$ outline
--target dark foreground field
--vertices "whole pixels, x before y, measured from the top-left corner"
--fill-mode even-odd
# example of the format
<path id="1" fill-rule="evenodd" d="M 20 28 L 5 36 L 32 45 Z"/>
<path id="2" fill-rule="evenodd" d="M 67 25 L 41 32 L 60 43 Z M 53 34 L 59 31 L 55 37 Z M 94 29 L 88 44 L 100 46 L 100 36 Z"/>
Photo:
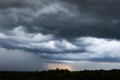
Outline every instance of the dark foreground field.
<path id="1" fill-rule="evenodd" d="M 37 72 L 0 72 L 0 80 L 120 80 L 120 70 L 111 70 L 107 71 L 101 70 L 90 71 L 86 70 L 82 71 L 77 71 L 71 72 L 67 70 L 63 70 L 55 69 L 57 70 L 52 70 L 39 72 L 35 71 Z"/>

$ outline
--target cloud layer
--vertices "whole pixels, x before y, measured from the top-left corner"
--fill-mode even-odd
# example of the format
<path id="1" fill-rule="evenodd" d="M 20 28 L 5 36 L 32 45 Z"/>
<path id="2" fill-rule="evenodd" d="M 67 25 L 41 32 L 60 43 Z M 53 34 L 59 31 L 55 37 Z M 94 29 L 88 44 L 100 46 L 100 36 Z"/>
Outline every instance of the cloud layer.
<path id="1" fill-rule="evenodd" d="M 54 38 L 56 37 L 51 34 L 47 35 L 44 35 L 40 33 L 33 33 L 35 34 L 30 33 L 26 33 L 23 27 L 21 26 L 20 26 L 9 32 L 9 34 L 6 34 L 0 33 L 0 44 L 3 48 L 15 50 L 19 50 L 19 49 L 23 51 L 31 52 L 35 54 L 39 54 L 41 57 L 46 58 L 52 60 L 70 60 L 77 61 L 86 60 L 91 61 L 114 62 L 119 62 L 120 60 L 120 54 L 117 52 L 119 52 L 120 42 L 114 39 L 95 38 L 93 37 L 83 37 L 77 38 L 71 41 L 70 41 L 66 39 L 62 39 Z"/>
<path id="2" fill-rule="evenodd" d="M 86 36 L 114 38 L 119 39 L 120 29 L 119 26 L 120 19 L 119 21 L 119 4 L 120 2 L 117 0 L 96 1 L 94 0 L 76 1 L 78 0 L 72 1 L 74 0 L 64 0 L 66 1 L 60 0 L 48 0 L 50 1 L 44 0 L 23 0 L 19 1 L 15 0 L 8 1 L 10 0 L 1 0 L 0 15 L 0 22 L 1 29 L 7 30 L 12 29 L 21 25 L 25 27 L 27 31 L 32 32 L 40 32 L 45 34 L 49 34 L 50 33 L 55 35 L 58 37 L 71 38 L 75 37 Z"/>
<path id="3" fill-rule="evenodd" d="M 120 26 L 119 28 L 120 22 L 120 11 L 119 9 L 120 5 L 120 1 L 116 0 L 99 0 L 101 1 L 93 0 L 59 0 L 5 0 L 0 0 L 0 56 L 2 61 L 4 56 L 9 59 L 9 57 L 11 61 L 10 63 L 15 60 L 11 60 L 13 57 L 10 55 L 14 54 L 16 58 L 13 58 L 24 64 L 19 64 L 24 66 L 26 62 L 20 61 L 23 59 L 15 59 L 20 55 L 21 57 L 25 56 L 24 61 L 30 60 L 30 65 L 38 64 L 40 60 L 41 65 L 44 65 L 44 63 L 61 63 L 60 61 L 64 61 L 63 64 L 66 61 L 75 61 L 73 62 L 82 61 L 91 61 L 91 63 L 98 62 L 120 62 L 120 53 L 119 55 L 120 49 L 119 51 L 120 45 L 120 36 L 119 38 L 120 32 Z M 5 60 L 5 64 L 0 64 L 5 66 L 9 65 L 9 61 Z M 26 69 L 27 68 L 23 66 L 22 70 Z M 18 62 L 13 62 L 13 66 L 15 64 Z M 9 50 L 11 54 L 7 54 Z M 44 59 L 48 60 L 46 61 L 42 60 Z M 41 66 L 42 70 L 44 66 Z M 34 59 L 36 58 L 37 60 Z"/>

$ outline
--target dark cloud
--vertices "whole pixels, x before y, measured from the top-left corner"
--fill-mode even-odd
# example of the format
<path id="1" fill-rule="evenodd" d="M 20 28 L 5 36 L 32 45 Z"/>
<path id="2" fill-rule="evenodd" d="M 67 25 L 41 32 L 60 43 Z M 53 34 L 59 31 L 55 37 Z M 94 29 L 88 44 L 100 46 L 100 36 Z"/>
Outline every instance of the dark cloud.
<path id="1" fill-rule="evenodd" d="M 91 18 L 91 20 L 89 20 L 95 24 L 90 24 L 86 21 L 84 25 L 83 22 L 80 22 L 81 18 L 79 17 L 78 16 L 78 21 L 77 25 L 72 25 L 69 29 L 69 31 L 67 31 L 66 27 L 65 30 L 64 29 L 60 31 L 64 31 L 64 32 L 62 32 L 64 37 L 64 35 L 67 35 L 80 36 L 84 36 L 88 35 L 93 36 L 103 37 L 110 38 L 119 38 L 120 30 L 119 25 L 120 21 L 119 17 L 120 19 L 119 13 L 120 15 L 120 9 L 119 11 L 120 4 L 119 6 L 120 1 L 116 0 L 104 0 L 106 1 L 102 0 L 98 1 L 94 0 L 83 0 L 85 1 L 79 0 L 80 1 L 76 0 L 64 0 L 67 1 L 69 3 L 76 5 L 79 11 L 80 12 L 84 14 L 89 14 L 89 16 L 85 15 L 89 19 L 90 16 Z M 66 33 L 65 32 L 68 32 L 68 34 Z M 85 18 L 81 19 L 84 20 L 84 19 Z M 97 19 L 97 23 L 96 21 Z M 74 28 L 72 27 L 74 26 Z"/>
<path id="2" fill-rule="evenodd" d="M 29 53 L 19 50 L 8 50 L 0 47 L 0 71 L 33 71 L 42 70 L 46 70 L 47 68 L 46 61 L 43 59 L 31 53 Z"/>
<path id="3" fill-rule="evenodd" d="M 97 58 L 89 59 L 89 61 L 102 62 L 120 62 L 120 59 L 116 58 L 109 57 L 105 57 L 103 58 Z"/>
<path id="4" fill-rule="evenodd" d="M 12 8 L 13 7 L 20 8 L 25 6 L 24 1 L 26 0 L 17 1 L 19 0 L 9 0 L 11 1 L 7 0 L 1 0 L 0 3 L 0 9 Z"/>
<path id="5" fill-rule="evenodd" d="M 62 61 L 60 60 L 69 61 L 78 61 L 111 62 L 120 62 L 119 57 L 120 59 L 119 51 L 120 43 L 119 39 L 120 39 L 119 33 L 120 35 L 120 15 L 119 17 L 120 12 L 119 7 L 120 9 L 120 1 L 116 0 L 98 0 L 100 1 L 94 0 L 47 0 L 0 0 L 0 46 L 2 49 L 0 48 L 0 51 L 2 51 L 7 54 L 9 49 L 13 54 L 16 50 L 23 51 L 30 53 L 34 53 L 34 56 L 38 55 L 41 59 L 42 58 L 50 60 L 48 63 L 54 60 L 57 61 Z M 36 61 L 36 65 L 38 62 L 37 60 L 34 61 L 29 64 L 32 65 Z M 42 61 L 40 62 L 43 66 L 45 62 L 42 62 Z M 5 60 L 6 65 L 5 66 L 9 63 Z M 8 50 L 2 50 L 6 48 Z M 11 62 L 12 62 L 12 58 L 10 58 Z M 22 64 L 26 66 L 26 63 Z M 23 52 L 21 55 L 25 54 Z M 11 57 L 11 54 L 10 56 L 7 57 Z M 0 61 L 2 61 L 3 57 L 1 60 Z M 31 54 L 30 55 L 27 56 L 31 56 Z M 91 37 L 86 37 L 89 36 Z M 0 56 L 1 58 L 1 53 Z"/>
<path id="6" fill-rule="evenodd" d="M 83 0 L 85 1 L 79 0 L 81 1 L 73 0 L 52 0 L 48 1 L 44 0 L 32 0 L 26 1 L 28 0 L 23 0 L 19 1 L 15 0 L 10 1 L 6 0 L 4 1 L 2 0 L 1 2 L 2 6 L 1 4 L 0 17 L 0 21 L 1 28 L 5 29 L 9 29 L 22 25 L 26 28 L 27 31 L 32 32 L 41 32 L 47 34 L 51 33 L 52 34 L 56 35 L 58 37 L 70 38 L 84 36 L 92 36 L 110 38 L 114 38 L 119 39 L 120 30 L 119 25 L 120 20 L 119 19 L 119 12 L 120 14 L 119 8 L 120 6 L 119 5 L 120 1 L 116 0 L 110 0 L 102 1 L 104 0 L 99 1 L 93 0 Z"/>

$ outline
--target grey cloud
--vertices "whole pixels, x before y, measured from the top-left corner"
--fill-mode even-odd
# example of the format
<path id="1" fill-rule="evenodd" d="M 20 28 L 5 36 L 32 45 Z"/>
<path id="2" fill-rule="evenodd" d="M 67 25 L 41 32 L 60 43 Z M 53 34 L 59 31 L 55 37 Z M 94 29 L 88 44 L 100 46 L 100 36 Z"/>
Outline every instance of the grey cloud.
<path id="1" fill-rule="evenodd" d="M 114 69 L 112 68 L 116 69 L 114 68 L 118 69 L 120 65 L 119 62 L 115 63 L 103 62 L 97 62 L 81 61 L 68 61 L 60 60 L 62 61 L 56 60 L 55 61 L 57 62 L 55 62 L 51 60 L 46 60 L 41 58 L 37 55 L 36 55 L 29 53 L 19 50 L 9 50 L 2 48 L 0 48 L 0 70 L 3 71 L 36 71 L 40 70 L 39 71 L 51 69 L 61 68 L 61 66 L 65 66 L 63 67 L 66 68 L 70 70 L 82 70 L 87 69 L 91 70 L 100 69 Z M 61 63 L 58 63 L 59 62 Z M 67 65 L 69 66 L 66 66 Z"/>
<path id="2" fill-rule="evenodd" d="M 119 62 L 120 54 L 118 52 L 120 51 L 119 49 L 120 45 L 120 41 L 115 40 L 111 39 L 98 38 L 90 37 L 83 37 L 77 38 L 73 41 L 69 41 L 65 39 L 54 39 L 55 35 L 54 37 L 51 37 L 51 35 L 44 35 L 40 33 L 38 34 L 30 34 L 23 31 L 25 30 L 21 29 L 23 27 L 19 27 L 11 32 L 15 34 L 10 35 L 1 33 L 0 34 L 0 46 L 9 50 L 19 50 L 33 53 L 34 54 L 38 55 L 43 58 L 51 60 L 60 60 L 77 61 L 87 61 L 104 62 Z M 19 38 L 20 37 L 22 38 Z"/>
<path id="3" fill-rule="evenodd" d="M 106 57 L 102 58 L 97 58 L 89 59 L 89 61 L 92 61 L 95 62 L 93 61 L 98 62 L 120 62 L 120 59 L 118 58 Z"/>
<path id="4" fill-rule="evenodd" d="M 24 1 L 26 0 L 19 0 L 21 1 L 15 0 L 9 0 L 11 1 L 7 0 L 1 0 L 0 3 L 0 9 L 4 9 L 14 7 L 21 8 L 19 7 L 24 7 L 25 6 Z"/>
<path id="5" fill-rule="evenodd" d="M 12 49 L 17 49 L 34 52 L 35 53 L 42 53 L 42 55 L 40 56 L 59 59 L 74 60 L 90 60 L 91 58 L 97 60 L 95 61 L 100 60 L 101 56 L 103 60 L 103 58 L 110 58 L 102 54 L 108 53 L 110 54 L 109 56 L 113 55 L 110 53 L 111 49 L 112 48 L 108 47 L 109 50 L 107 51 L 102 48 L 104 50 L 101 50 L 101 46 L 104 47 L 104 46 L 108 45 L 107 41 L 111 43 L 110 46 L 111 46 L 118 51 L 119 51 L 117 47 L 119 47 L 119 45 L 112 43 L 109 41 L 106 40 L 104 41 L 106 45 L 101 44 L 97 45 L 97 47 L 91 41 L 88 43 L 85 42 L 88 38 L 84 40 L 77 40 L 75 39 L 80 37 L 87 36 L 93 36 L 98 38 L 99 39 L 98 37 L 110 38 L 114 38 L 119 39 L 120 30 L 119 25 L 120 19 L 119 13 L 120 13 L 119 9 L 119 5 L 120 1 L 116 0 L 104 0 L 106 1 L 100 0 L 101 1 L 93 0 L 73 0 L 42 0 L 10 0 L 1 0 L 0 3 L 0 32 L 6 35 L 7 39 L 6 38 L 2 39 L 0 37 L 0 45 L 5 48 Z M 42 39 L 40 39 L 41 37 L 36 40 L 32 38 L 38 33 L 42 34 Z M 14 33 L 13 33 L 15 28 L 19 27 L 20 26 L 21 26 L 25 28 L 25 32 L 24 29 L 19 31 L 19 30 Z M 76 58 L 78 56 L 77 52 L 81 56 L 84 52 L 83 56 L 86 55 L 91 55 L 84 58 L 86 59 L 80 59 L 83 57 L 81 57 Z M 114 56 L 118 56 L 117 52 L 113 50 L 114 55 L 111 57 L 111 60 L 114 59 Z M 68 57 L 69 54 L 70 56 L 70 52 L 73 56 L 72 52 L 73 53 L 77 54 L 75 58 L 72 57 Z M 58 53 L 62 56 L 56 57 L 54 56 Z M 101 53 L 95 52 L 96 47 L 98 51 L 102 51 Z M 47 36 L 47 35 L 51 34 L 54 37 Z M 119 40 L 114 43 L 118 42 L 118 44 L 119 44 Z M 45 53 L 48 55 L 43 55 Z M 65 54 L 63 56 L 60 54 Z M 115 57 L 116 59 L 120 57 Z M 53 53 L 53 56 L 50 54 Z M 114 44 L 116 47 L 112 45 Z M 96 59 L 95 57 L 99 57 Z M 94 52 L 91 54 L 89 53 Z M 108 59 L 105 61 L 110 60 Z"/>
<path id="6" fill-rule="evenodd" d="M 9 50 L 9 49 L 12 50 L 10 49 L 14 50 L 18 50 L 17 49 L 26 51 L 31 52 L 38 54 L 38 53 L 43 54 L 45 53 L 50 54 L 58 54 L 63 53 L 61 54 L 66 54 L 70 52 L 75 52 L 73 53 L 81 52 L 85 52 L 85 50 L 83 49 L 78 50 L 80 49 L 76 47 L 78 49 L 71 49 L 73 48 L 67 49 L 66 46 L 69 46 L 66 44 L 62 45 L 64 44 L 60 41 L 59 40 L 53 41 L 55 43 L 50 42 L 52 41 L 40 42 L 28 42 L 30 41 L 26 42 L 18 41 L 14 39 L 0 39 L 0 46 Z M 53 46 L 55 48 L 50 48 Z M 65 47 L 61 47 L 62 46 L 63 46 Z M 58 44 L 59 43 L 61 44 Z"/>
<path id="7" fill-rule="evenodd" d="M 51 54 L 53 56 L 50 56 L 50 54 L 44 54 L 43 53 L 42 57 L 47 58 L 54 60 L 61 60 L 76 61 L 85 61 L 100 62 L 118 62 L 120 61 L 119 56 L 119 48 L 120 44 L 119 41 L 113 40 L 102 39 L 92 38 L 80 38 L 80 40 L 78 41 L 82 41 L 83 39 L 84 49 L 87 51 L 83 52 L 77 52 L 79 53 L 70 52 L 66 54 L 61 54 L 63 53 L 59 54 Z M 79 44 L 78 48 L 80 46 Z M 80 43 L 82 42 L 78 42 Z"/>
<path id="8" fill-rule="evenodd" d="M 69 3 L 73 4 L 77 6 L 79 11 L 83 13 L 87 13 L 92 15 L 92 17 L 96 18 L 97 21 L 98 19 L 98 23 L 94 22 L 96 21 L 91 19 L 90 21 L 94 23 L 96 23 L 91 25 L 87 23 L 85 24 L 87 25 L 81 25 L 77 24 L 77 28 L 73 28 L 74 31 L 72 32 L 73 31 L 69 31 L 69 33 L 67 35 L 71 33 L 74 36 L 88 36 L 86 35 L 95 36 L 101 37 L 112 38 L 119 38 L 119 33 L 120 35 L 119 31 L 120 31 L 119 25 L 120 21 L 119 17 L 120 19 L 119 12 L 120 14 L 119 8 L 120 6 L 119 5 L 120 1 L 116 0 L 104 0 L 106 1 L 102 0 L 98 1 L 94 0 L 83 0 L 85 1 L 79 0 L 80 1 L 76 0 L 63 0 L 66 1 Z M 71 28 L 70 30 L 72 30 Z"/>
<path id="9" fill-rule="evenodd" d="M 22 6 L 19 8 L 15 6 L 11 7 L 12 6 L 7 7 L 9 8 L 1 9 L 1 15 L 0 13 L 1 19 L 0 17 L 1 24 L 0 22 L 1 28 L 6 29 L 8 29 L 16 27 L 20 25 L 22 25 L 29 31 L 37 31 L 42 32 L 46 31 L 54 33 L 56 29 L 60 27 L 61 26 L 63 26 L 64 28 L 64 24 L 63 23 L 67 24 L 68 23 L 70 22 L 66 20 L 68 20 L 73 19 L 77 14 L 75 13 L 76 11 L 74 7 L 71 7 L 71 5 L 67 3 L 59 1 L 59 0 L 55 1 L 57 0 L 52 0 L 48 1 L 44 0 L 34 0 L 34 1 L 32 0 L 28 1 L 23 0 L 18 2 L 23 2 L 26 7 L 23 8 Z M 12 4 L 12 1 L 5 0 L 7 1 L 3 1 L 3 3 L 7 3 Z M 14 0 L 13 2 L 17 2 L 18 1 Z M 53 31 L 53 32 L 51 31 L 52 29 Z M 61 25 L 59 26 L 57 25 Z M 43 30 L 45 31 L 42 31 Z"/>
<path id="10" fill-rule="evenodd" d="M 43 59 L 31 53 L 23 52 L 25 51 L 15 50 L 8 50 L 0 47 L 0 71 L 34 71 L 41 70 L 45 70 L 48 68 L 44 65 L 47 65 L 46 61 Z"/>
<path id="11" fill-rule="evenodd" d="M 118 26 L 120 21 L 119 18 L 119 8 L 118 3 L 120 2 L 115 0 L 112 2 L 107 0 L 105 1 L 86 0 L 84 1 L 76 1 L 68 0 L 70 1 L 52 0 L 48 1 L 44 0 L 29 0 L 15 1 L 17 0 L 9 1 L 6 0 L 1 2 L 7 4 L 12 4 L 12 2 L 17 2 L 22 5 L 19 7 L 13 5 L 6 8 L 1 9 L 0 18 L 1 24 L 0 22 L 1 29 L 10 29 L 22 25 L 26 28 L 27 31 L 32 32 L 41 32 L 47 34 L 51 33 L 52 34 L 56 35 L 58 37 L 71 38 L 83 36 L 93 36 L 111 38 L 119 38 L 119 34 L 120 30 Z M 24 8 L 22 7 L 25 6 Z"/>
<path id="12" fill-rule="evenodd" d="M 50 35 L 44 35 L 40 33 L 32 34 L 30 34 L 23 31 L 25 30 L 21 27 L 16 28 L 18 29 L 13 29 L 15 30 L 8 32 L 11 34 L 6 34 L 0 33 L 0 46 L 1 46 L 8 49 L 19 49 L 35 53 L 41 53 L 41 54 L 45 53 L 49 54 L 53 54 L 57 53 L 57 54 L 61 53 L 65 54 L 71 52 L 77 53 L 78 52 L 85 52 L 83 51 L 85 50 L 80 47 L 78 47 L 72 43 L 64 39 L 59 40 L 59 39 L 54 38 L 54 36 Z M 20 37 L 22 38 L 19 38 Z"/>

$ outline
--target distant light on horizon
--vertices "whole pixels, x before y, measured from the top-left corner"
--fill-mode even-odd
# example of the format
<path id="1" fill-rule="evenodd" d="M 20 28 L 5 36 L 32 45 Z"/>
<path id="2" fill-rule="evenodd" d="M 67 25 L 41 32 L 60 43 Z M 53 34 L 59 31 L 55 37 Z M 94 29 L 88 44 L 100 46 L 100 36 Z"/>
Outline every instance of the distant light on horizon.
<path id="1" fill-rule="evenodd" d="M 54 69 L 54 70 L 58 68 L 59 69 L 64 69 L 65 70 L 66 69 L 72 71 L 76 70 L 72 67 L 72 65 L 61 63 L 63 64 L 59 63 L 61 64 L 57 63 L 49 63 L 47 64 L 48 66 L 48 70 Z"/>

